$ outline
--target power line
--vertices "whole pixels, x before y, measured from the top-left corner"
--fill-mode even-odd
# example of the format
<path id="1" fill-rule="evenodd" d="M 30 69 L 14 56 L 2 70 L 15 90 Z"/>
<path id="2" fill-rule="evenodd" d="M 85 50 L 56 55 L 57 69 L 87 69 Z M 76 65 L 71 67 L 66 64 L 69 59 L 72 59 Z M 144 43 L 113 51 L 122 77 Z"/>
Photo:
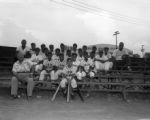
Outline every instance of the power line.
<path id="1" fill-rule="evenodd" d="M 143 21 L 142 23 L 137 23 L 137 21 L 133 20 L 133 18 L 131 19 L 131 18 L 127 18 L 127 15 L 126 18 L 121 16 L 119 16 L 115 14 L 114 16 L 113 14 L 108 14 L 111 15 L 112 19 L 115 19 L 121 21 L 129 22 L 134 24 L 144 25 L 148 27 L 149 26 L 150 27 L 150 23 L 144 23 Z M 81 5 L 81 4 L 79 5 L 74 3 L 72 3 L 65 0 L 61 0 L 67 3 L 70 3 L 70 4 L 76 5 L 88 9 L 88 10 L 91 10 L 95 12 L 99 12 L 94 10 L 93 10 L 93 8 L 92 9 L 91 8 L 87 8 L 87 6 L 86 7 Z M 103 8 L 102 11 L 106 11 L 107 13 L 108 11 L 104 10 Z M 114 17 L 118 17 L 118 18 L 114 18 Z M 130 19 L 127 21 L 127 19 Z M 71 0 L 74 1 L 74 0 Z M 123 20 L 126 19 L 126 20 Z M 100 9 L 100 8 L 99 9 Z M 130 20 L 130 21 L 129 21 Z M 132 21 L 131 21 L 132 20 Z"/>
<path id="2" fill-rule="evenodd" d="M 55 0 L 51 0 L 49 1 L 54 2 L 61 5 L 69 7 L 76 9 L 81 10 L 85 12 L 89 12 L 93 14 L 101 16 L 106 17 L 110 19 L 121 21 L 134 24 L 138 25 L 142 25 L 146 27 L 149 27 L 150 29 L 150 26 L 142 24 L 141 24 L 134 22 L 123 20 L 118 18 L 108 17 L 101 14 L 98 14 L 94 11 L 92 11 L 92 12 L 87 9 L 84 7 L 83 7 L 76 5 L 76 7 L 75 7 L 71 5 L 75 5 L 69 2 L 64 1 L 64 0 L 63 1 L 61 0 L 63 2 L 59 2 Z"/>
<path id="3" fill-rule="evenodd" d="M 108 10 L 95 6 L 90 5 L 80 1 L 75 0 L 71 0 L 73 1 L 80 4 L 87 6 L 93 9 L 98 10 L 105 11 L 115 16 L 126 18 L 130 19 L 134 20 L 132 19 L 137 20 L 141 22 L 144 22 L 148 24 L 150 24 L 150 21 L 142 19 L 135 18 L 130 16 L 123 15 L 119 13 L 118 13 Z"/>
<path id="4" fill-rule="evenodd" d="M 60 5 L 70 7 L 74 9 L 77 9 L 81 11 L 88 12 L 87 10 L 81 8 L 75 7 L 65 4 L 61 2 L 59 2 L 55 0 L 50 0 L 50 1 Z"/>
<path id="5" fill-rule="evenodd" d="M 78 7 L 75 7 L 71 5 L 65 3 L 59 2 L 55 0 L 50 0 L 50 1 L 60 5 L 70 7 L 74 9 L 86 12 L 89 12 L 88 10 L 82 9 Z M 100 14 L 92 13 L 90 12 L 90 13 L 95 15 L 100 16 L 107 17 L 105 16 Z"/>

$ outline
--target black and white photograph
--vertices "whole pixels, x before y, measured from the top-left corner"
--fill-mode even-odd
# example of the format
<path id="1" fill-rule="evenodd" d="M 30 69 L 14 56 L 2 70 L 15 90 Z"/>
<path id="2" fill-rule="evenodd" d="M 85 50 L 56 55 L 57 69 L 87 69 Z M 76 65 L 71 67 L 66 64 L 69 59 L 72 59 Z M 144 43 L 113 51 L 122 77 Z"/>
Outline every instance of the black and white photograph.
<path id="1" fill-rule="evenodd" d="M 0 0 L 0 120 L 150 120 L 150 0 Z"/>

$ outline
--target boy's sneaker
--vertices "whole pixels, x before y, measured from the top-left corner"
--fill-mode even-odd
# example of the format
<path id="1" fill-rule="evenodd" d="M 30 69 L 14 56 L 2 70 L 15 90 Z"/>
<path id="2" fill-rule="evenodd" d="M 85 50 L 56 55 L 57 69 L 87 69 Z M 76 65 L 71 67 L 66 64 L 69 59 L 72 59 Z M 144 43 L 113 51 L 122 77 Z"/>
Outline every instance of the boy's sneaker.
<path id="1" fill-rule="evenodd" d="M 71 94 L 71 99 L 74 100 L 75 99 L 75 95 L 73 94 Z"/>
<path id="2" fill-rule="evenodd" d="M 85 96 L 85 97 L 89 97 L 90 95 L 88 92 Z"/>
<path id="3" fill-rule="evenodd" d="M 62 91 L 64 99 L 66 96 L 67 98 L 67 94 L 66 90 L 64 90 Z"/>
<path id="4" fill-rule="evenodd" d="M 18 99 L 22 96 L 18 95 L 11 95 L 12 97 L 12 99 Z"/>
<path id="5" fill-rule="evenodd" d="M 27 100 L 30 101 L 32 100 L 32 96 L 27 96 Z"/>

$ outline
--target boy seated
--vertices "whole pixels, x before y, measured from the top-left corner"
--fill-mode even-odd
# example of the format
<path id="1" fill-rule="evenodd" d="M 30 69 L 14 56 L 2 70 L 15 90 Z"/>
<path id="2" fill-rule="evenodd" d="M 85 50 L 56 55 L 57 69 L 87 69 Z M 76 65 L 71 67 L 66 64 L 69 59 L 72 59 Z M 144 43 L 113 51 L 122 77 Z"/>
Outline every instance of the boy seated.
<path id="1" fill-rule="evenodd" d="M 72 90 L 73 89 L 77 88 L 77 83 L 74 77 L 76 73 L 76 72 L 73 67 L 72 60 L 73 59 L 69 58 L 67 60 L 67 64 L 64 68 L 62 72 L 63 76 L 61 81 L 60 84 L 61 88 L 64 90 L 64 94 L 66 94 L 66 93 L 65 89 L 67 84 L 69 83 L 71 85 L 71 89 L 72 87 L 71 92 L 71 95 L 74 96 L 73 91 Z"/>
<path id="2" fill-rule="evenodd" d="M 57 68 L 57 66 L 53 66 L 53 68 L 51 72 L 50 73 L 50 77 L 52 81 L 58 80 L 59 76 L 58 66 Z"/>
<path id="3" fill-rule="evenodd" d="M 61 74 L 63 70 L 66 65 L 66 61 L 64 59 L 64 54 L 60 53 L 59 58 L 59 60 L 56 66 L 55 64 L 53 67 L 53 69 L 51 73 L 53 76 L 55 74 L 57 76 Z M 55 78 L 51 76 L 51 80 L 57 80 L 55 79 L 53 79 Z M 56 77 L 57 78 L 58 80 L 58 77 Z"/>
<path id="4" fill-rule="evenodd" d="M 31 60 L 33 62 L 35 70 L 35 72 L 40 73 L 42 69 L 43 64 L 42 66 L 43 61 L 43 57 L 38 53 L 40 53 L 40 49 L 38 47 L 37 49 L 36 47 L 35 52 L 33 55 L 32 53 Z"/>
<path id="5" fill-rule="evenodd" d="M 66 62 L 67 60 L 67 59 L 72 57 L 72 53 L 70 49 L 69 48 L 66 52 L 65 57 Z"/>
<path id="6" fill-rule="evenodd" d="M 76 53 L 77 55 L 77 47 L 78 47 L 76 43 L 74 43 L 72 49 L 72 53 Z"/>
<path id="7" fill-rule="evenodd" d="M 79 47 L 78 52 L 77 60 L 81 62 L 83 59 L 84 61 L 83 53 L 81 47 L 80 49 Z"/>
<path id="8" fill-rule="evenodd" d="M 41 55 L 44 61 L 45 58 L 46 60 L 46 54 L 45 54 L 47 50 L 47 49 L 45 44 L 41 44 L 41 49 L 39 53 Z"/>
<path id="9" fill-rule="evenodd" d="M 52 60 L 57 61 L 59 60 L 60 49 L 58 48 L 55 49 L 55 54 L 52 55 Z"/>
<path id="10" fill-rule="evenodd" d="M 62 52 L 59 56 L 59 61 L 57 65 L 58 66 L 58 70 L 63 70 L 63 69 L 66 65 L 66 60 L 64 58 L 64 54 Z"/>
<path id="11" fill-rule="evenodd" d="M 54 64 L 52 58 L 52 53 L 50 52 L 48 52 L 47 57 L 48 58 L 44 60 L 43 65 L 43 69 L 41 73 L 40 72 L 40 76 L 39 80 L 42 81 L 46 79 L 46 75 L 50 75 L 51 70 L 52 71 Z"/>
<path id="12" fill-rule="evenodd" d="M 84 54 L 84 60 L 81 61 L 80 65 L 83 66 L 86 73 L 86 76 L 91 77 L 89 78 L 94 77 L 95 73 L 94 72 L 94 61 L 92 61 L 92 59 L 88 57 L 88 53 L 86 51 Z"/>
<path id="13" fill-rule="evenodd" d="M 73 67 L 75 71 L 76 71 L 79 65 L 80 65 L 80 61 L 78 60 L 77 59 L 77 54 L 75 53 L 73 53 L 72 56 Z"/>
<path id="14" fill-rule="evenodd" d="M 112 69 L 113 65 L 112 58 L 111 54 L 109 53 L 109 49 L 110 48 L 106 47 L 105 46 L 103 55 L 105 60 L 106 60 L 105 63 L 104 67 L 106 68 L 103 68 L 107 71 L 111 69 Z"/>
<path id="15" fill-rule="evenodd" d="M 80 80 L 84 80 L 83 79 L 86 75 L 86 71 L 85 73 L 84 68 L 83 66 L 78 66 L 78 68 L 76 74 L 77 80 L 82 81 Z"/>
<path id="16" fill-rule="evenodd" d="M 95 61 L 95 66 L 96 70 L 107 71 L 110 69 L 109 59 L 105 54 L 104 56 L 103 50 L 99 50 L 99 54 L 97 56 L 96 54 Z"/>

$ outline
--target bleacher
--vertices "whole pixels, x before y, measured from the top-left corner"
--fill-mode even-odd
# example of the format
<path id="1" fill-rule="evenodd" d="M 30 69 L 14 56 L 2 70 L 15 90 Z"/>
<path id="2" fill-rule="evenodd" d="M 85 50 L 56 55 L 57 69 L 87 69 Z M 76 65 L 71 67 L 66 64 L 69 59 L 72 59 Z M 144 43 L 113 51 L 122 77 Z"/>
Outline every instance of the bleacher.
<path id="1" fill-rule="evenodd" d="M 150 61 L 149 59 L 137 58 L 131 58 L 126 60 L 120 61 L 120 62 L 117 67 L 114 67 L 114 69 L 107 72 L 99 71 L 94 78 L 84 78 L 84 80 L 82 81 L 78 81 L 78 85 L 80 86 L 81 91 L 86 91 L 91 92 L 95 91 L 104 92 L 111 92 L 120 93 L 124 96 L 123 97 L 125 101 L 127 98 L 127 93 L 135 93 L 133 92 L 142 93 L 150 93 Z M 0 87 L 10 87 L 10 82 L 12 75 L 11 71 L 14 60 L 15 52 L 15 48 L 5 47 L 6 48 L 0 47 L 1 51 L 0 49 L 2 55 L 0 57 Z M 37 84 L 36 88 L 41 89 L 52 90 L 56 90 L 57 87 L 60 81 L 53 81 L 49 80 L 47 81 L 35 81 L 36 85 Z M 129 71 L 128 66 L 130 66 L 130 70 Z M 21 87 L 22 87 L 21 83 L 20 86 Z M 116 68 L 118 67 L 119 69 Z M 39 84 L 41 83 L 42 85 Z"/>
<path id="2" fill-rule="evenodd" d="M 12 76 L 11 70 L 12 68 L 12 66 L 15 60 L 15 56 L 14 58 L 16 49 L 15 47 L 8 47 L 0 46 L 0 86 L 3 87 L 10 87 L 10 80 Z"/>

